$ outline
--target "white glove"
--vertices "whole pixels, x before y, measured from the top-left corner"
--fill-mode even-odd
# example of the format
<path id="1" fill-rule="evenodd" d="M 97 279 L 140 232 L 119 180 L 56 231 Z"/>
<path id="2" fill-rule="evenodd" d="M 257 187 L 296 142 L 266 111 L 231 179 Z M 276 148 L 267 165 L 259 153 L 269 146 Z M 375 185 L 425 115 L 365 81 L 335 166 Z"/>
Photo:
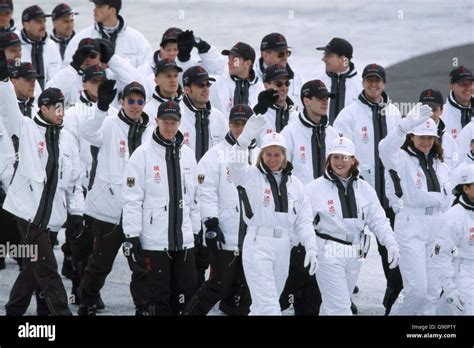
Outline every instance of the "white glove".
<path id="1" fill-rule="evenodd" d="M 423 105 L 419 102 L 411 109 L 405 118 L 400 121 L 400 127 L 405 133 L 422 124 L 428 120 L 432 115 L 432 109 L 427 105 Z"/>
<path id="2" fill-rule="evenodd" d="M 400 257 L 400 253 L 399 249 L 397 245 L 393 245 L 389 247 L 387 251 L 387 256 L 390 270 L 391 269 L 393 269 L 397 267 L 399 263 Z"/>
<path id="3" fill-rule="evenodd" d="M 464 304 L 464 300 L 456 289 L 454 289 L 445 295 L 448 303 L 454 314 L 459 315 L 463 314 L 465 311 Z"/>
<path id="4" fill-rule="evenodd" d="M 248 120 L 241 134 L 237 140 L 240 146 L 246 149 L 256 137 L 263 132 L 264 127 L 265 123 L 265 117 L 262 115 L 252 115 Z"/>
<path id="5" fill-rule="evenodd" d="M 314 275 L 316 271 L 317 265 L 317 252 L 313 249 L 309 249 L 305 251 L 307 252 L 306 253 L 304 261 L 304 265 L 305 269 L 309 264 L 309 275 Z"/>

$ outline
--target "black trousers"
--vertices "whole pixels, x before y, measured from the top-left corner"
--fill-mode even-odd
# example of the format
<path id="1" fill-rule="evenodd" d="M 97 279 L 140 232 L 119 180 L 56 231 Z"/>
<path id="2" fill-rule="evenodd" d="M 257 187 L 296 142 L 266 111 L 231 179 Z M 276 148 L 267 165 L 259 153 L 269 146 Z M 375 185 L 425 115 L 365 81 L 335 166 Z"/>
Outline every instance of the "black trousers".
<path id="1" fill-rule="evenodd" d="M 29 245 L 34 250 L 35 258 L 28 257 L 24 257 L 22 268 L 12 288 L 8 302 L 5 306 L 7 315 L 19 316 L 25 313 L 30 303 L 32 295 L 35 291 L 40 290 L 42 299 L 46 302 L 50 315 L 71 315 L 68 305 L 67 294 L 58 271 L 57 263 L 54 255 L 49 237 L 49 231 L 41 229 L 27 221 L 17 218 L 18 226 L 22 239 L 24 245 Z"/>
<path id="2" fill-rule="evenodd" d="M 205 273 L 208 268 L 210 264 L 209 259 L 209 248 L 203 245 L 203 230 L 201 230 L 198 235 L 194 235 L 194 253 L 195 257 L 197 274 L 198 278 L 198 289 L 202 286 L 205 281 Z"/>
<path id="3" fill-rule="evenodd" d="M 19 231 L 17 226 L 16 217 L 8 212 L 0 208 L 0 225 L 2 230 L 0 234 L 0 245 L 6 246 L 7 241 L 11 245 L 20 245 L 21 241 L 21 235 Z M 21 259 L 16 258 L 17 262 L 21 265 Z M 1 255 L 0 256 L 1 260 L 6 258 Z"/>
<path id="4" fill-rule="evenodd" d="M 81 281 L 79 288 L 79 297 L 83 305 L 91 306 L 96 303 L 100 295 L 100 291 L 104 285 L 106 278 L 112 270 L 113 264 L 119 250 L 124 240 L 124 235 L 121 224 L 116 225 L 92 218 L 92 232 L 94 236 L 94 245 L 92 253 L 89 257 Z M 145 268 L 129 261 L 130 268 L 132 271 L 132 276 L 130 286 L 131 293 L 134 303 L 137 308 L 143 308 L 146 306 L 147 292 L 147 277 Z"/>
<path id="5" fill-rule="evenodd" d="M 187 302 L 193 297 L 197 290 L 197 278 L 196 263 L 194 253 L 194 248 L 178 251 L 160 251 L 144 250 L 146 269 L 148 278 L 147 285 L 149 292 L 149 297 L 147 303 L 148 311 L 150 315 L 180 315 L 184 313 Z"/>
<path id="6" fill-rule="evenodd" d="M 220 250 L 214 247 L 209 247 L 210 277 L 202 286 L 191 300 L 188 305 L 186 312 L 190 315 L 206 315 L 214 306 L 218 302 L 222 300 L 231 298 L 233 302 L 234 306 L 236 306 L 234 299 L 235 285 L 243 283 L 243 288 L 239 292 L 238 307 L 239 311 L 235 313 L 242 315 L 248 315 L 251 303 L 249 291 L 245 281 L 242 277 L 243 273 L 242 260 L 240 255 L 234 253 L 234 251 Z"/>
<path id="7" fill-rule="evenodd" d="M 381 255 L 382 265 L 385 277 L 387 281 L 387 285 L 386 292 L 384 298 L 383 305 L 385 306 L 386 310 L 385 314 L 388 315 L 391 309 L 399 294 L 403 288 L 403 284 L 401 275 L 399 267 L 392 269 L 389 268 L 387 249 L 383 246 L 380 243 L 377 238 L 378 250 L 379 254 Z M 394 228 L 395 214 L 391 208 L 385 209 L 385 213 L 390 222 L 392 229 Z"/>
<path id="8" fill-rule="evenodd" d="M 280 297 L 280 305 L 282 309 L 287 309 L 290 305 L 292 303 L 294 307 L 295 315 L 319 315 L 319 312 L 322 300 L 318 285 L 315 276 L 310 276 L 308 267 L 304 268 L 304 259 L 306 254 L 304 246 L 300 244 L 297 246 L 292 248 L 290 259 L 289 274 L 283 291 Z"/>

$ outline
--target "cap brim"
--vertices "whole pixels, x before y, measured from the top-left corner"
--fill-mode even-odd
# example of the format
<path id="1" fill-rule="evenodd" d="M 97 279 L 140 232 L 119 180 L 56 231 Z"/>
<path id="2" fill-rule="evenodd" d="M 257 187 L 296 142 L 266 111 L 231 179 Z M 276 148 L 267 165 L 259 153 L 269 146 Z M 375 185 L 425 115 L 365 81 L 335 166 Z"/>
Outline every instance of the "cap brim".
<path id="1" fill-rule="evenodd" d="M 182 119 L 178 115 L 169 113 L 162 115 L 157 115 L 158 118 L 162 120 L 174 120 L 179 121 Z"/>
<path id="2" fill-rule="evenodd" d="M 241 116 L 235 116 L 230 118 L 229 117 L 229 122 L 238 121 L 240 120 L 247 121 L 249 120 L 249 117 Z"/>
<path id="3" fill-rule="evenodd" d="M 440 137 L 437 134 L 435 135 L 431 133 L 425 132 L 419 132 L 415 133 L 412 129 L 411 131 L 407 132 L 407 134 L 410 134 L 418 136 L 432 136 L 438 138 Z"/>
<path id="4" fill-rule="evenodd" d="M 466 76 L 468 77 L 464 77 L 452 83 L 458 83 L 469 80 L 472 81 L 474 81 L 474 77 L 472 77 Z"/>
<path id="5" fill-rule="evenodd" d="M 191 83 L 194 84 L 198 84 L 205 81 L 210 81 L 215 82 L 216 80 L 216 79 L 209 76 L 210 77 L 204 77 L 196 80 Z"/>
<path id="6" fill-rule="evenodd" d="M 157 75 L 161 73 L 163 73 L 169 70 L 173 70 L 172 69 L 179 71 L 177 72 L 183 72 L 183 69 L 178 66 L 169 66 L 171 67 L 166 67 L 158 72 L 155 72 L 155 75 Z"/>
<path id="7" fill-rule="evenodd" d="M 272 76 L 270 80 L 263 81 L 266 82 L 271 82 L 279 79 L 285 77 L 289 79 L 290 79 L 290 77 L 288 73 L 284 73 L 274 76 Z"/>
<path id="8" fill-rule="evenodd" d="M 233 55 L 240 57 L 242 57 L 242 55 L 240 55 L 237 51 L 231 50 L 223 50 L 221 53 L 222 55 L 227 56 L 232 54 Z"/>
<path id="9" fill-rule="evenodd" d="M 326 47 L 317 47 L 316 50 L 327 51 L 328 52 L 332 52 L 327 48 L 329 47 L 324 46 Z"/>
<path id="10" fill-rule="evenodd" d="M 384 79 L 380 74 L 376 73 L 370 73 L 368 74 L 363 76 L 363 80 L 364 79 L 370 76 L 375 76 L 381 79 L 381 80 L 385 80 Z"/>
<path id="11" fill-rule="evenodd" d="M 332 152 L 329 152 L 327 156 L 335 154 L 338 154 L 346 156 L 352 156 L 350 157 L 354 156 L 355 158 L 355 154 L 351 154 L 350 152 L 346 151 L 336 151 Z"/>

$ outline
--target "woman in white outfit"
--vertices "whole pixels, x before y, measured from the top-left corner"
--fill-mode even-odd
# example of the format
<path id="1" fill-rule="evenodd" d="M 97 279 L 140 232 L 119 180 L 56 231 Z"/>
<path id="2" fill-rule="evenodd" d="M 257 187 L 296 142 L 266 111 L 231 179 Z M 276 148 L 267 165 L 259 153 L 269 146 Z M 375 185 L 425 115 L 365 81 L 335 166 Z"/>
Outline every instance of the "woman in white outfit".
<path id="1" fill-rule="evenodd" d="M 451 314 L 458 315 L 474 315 L 474 163 L 462 168 L 454 182 L 459 185 L 456 187 L 457 197 L 453 206 L 446 212 L 443 218 L 436 242 L 433 258 L 443 290 L 443 294 L 440 300 L 442 304 L 448 304 Z"/>
<path id="2" fill-rule="evenodd" d="M 252 300 L 250 315 L 281 315 L 279 299 L 288 274 L 290 254 L 293 239 L 297 236 L 306 248 L 305 266 L 310 265 L 309 270 L 310 274 L 314 274 L 316 266 L 316 242 L 308 199 L 305 196 L 302 183 L 291 174 L 292 166 L 286 159 L 286 144 L 283 136 L 276 133 L 269 133 L 264 137 L 256 165 L 251 167 L 245 159 L 248 147 L 253 139 L 261 133 L 266 119 L 261 115 L 253 115 L 248 121 L 232 150 L 236 160 L 229 165 L 233 182 L 242 192 L 241 197 L 245 213 L 244 219 L 248 226 L 242 252 L 244 273 L 248 284 Z"/>
<path id="3" fill-rule="evenodd" d="M 431 118 L 432 112 L 429 106 L 418 103 L 398 125 L 379 143 L 379 153 L 384 166 L 388 170 L 396 170 L 400 179 L 397 191 L 401 193 L 399 208 L 395 220 L 395 237 L 400 249 L 401 256 L 400 267 L 404 288 L 390 314 L 399 315 L 434 315 L 436 311 L 436 303 L 439 297 L 441 289 L 432 259 L 438 227 L 442 219 L 442 213 L 448 209 L 451 202 L 450 170 L 443 160 L 442 148 L 437 140 L 438 136 L 436 124 Z"/>
<path id="4" fill-rule="evenodd" d="M 370 184 L 359 177 L 359 163 L 355 156 L 355 147 L 352 140 L 342 137 L 334 139 L 329 150 L 325 165 L 325 174 L 321 177 L 312 181 L 306 188 L 306 193 L 310 200 L 317 238 L 318 252 L 318 267 L 316 274 L 322 298 L 321 315 L 352 315 L 351 306 L 351 296 L 362 265 L 362 259 L 366 256 L 370 243 L 370 235 L 363 233 L 366 226 L 376 235 L 381 244 L 387 247 L 389 267 L 393 270 L 398 264 L 400 253 L 389 222 L 373 188 Z"/>

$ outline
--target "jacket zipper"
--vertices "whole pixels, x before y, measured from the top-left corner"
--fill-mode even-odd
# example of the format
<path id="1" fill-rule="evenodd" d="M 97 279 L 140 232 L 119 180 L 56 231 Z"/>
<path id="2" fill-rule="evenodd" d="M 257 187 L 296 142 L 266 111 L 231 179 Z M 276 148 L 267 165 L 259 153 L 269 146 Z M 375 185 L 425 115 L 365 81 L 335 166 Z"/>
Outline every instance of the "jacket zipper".
<path id="1" fill-rule="evenodd" d="M 177 220 L 178 208 L 177 204 L 180 204 L 177 200 L 178 196 L 177 191 L 177 185 L 174 185 L 174 189 L 173 187 L 175 202 L 178 203 L 173 206 L 174 211 L 173 226 L 173 231 L 175 243 L 175 250 L 178 250 L 177 239 L 178 239 L 177 228 Z M 172 154 L 172 159 L 171 157 L 172 163 L 172 167 L 173 175 L 176 179 L 176 166 L 175 159 L 176 149 L 175 145 L 173 145 Z"/>
<path id="2" fill-rule="evenodd" d="M 39 225 L 41 226 L 44 222 L 45 217 L 46 213 L 46 204 L 48 203 L 50 194 L 51 194 L 51 185 L 47 185 L 50 181 L 46 180 L 48 181 L 44 184 L 48 186 L 46 186 L 45 205 L 44 205 L 41 217 L 39 221 Z M 56 166 L 57 159 L 54 145 L 54 141 L 56 133 L 56 129 L 57 128 L 53 127 L 50 142 L 51 140 L 51 144 L 53 159 L 53 163 L 51 171 L 51 177 L 53 174 L 53 172 Z"/>

